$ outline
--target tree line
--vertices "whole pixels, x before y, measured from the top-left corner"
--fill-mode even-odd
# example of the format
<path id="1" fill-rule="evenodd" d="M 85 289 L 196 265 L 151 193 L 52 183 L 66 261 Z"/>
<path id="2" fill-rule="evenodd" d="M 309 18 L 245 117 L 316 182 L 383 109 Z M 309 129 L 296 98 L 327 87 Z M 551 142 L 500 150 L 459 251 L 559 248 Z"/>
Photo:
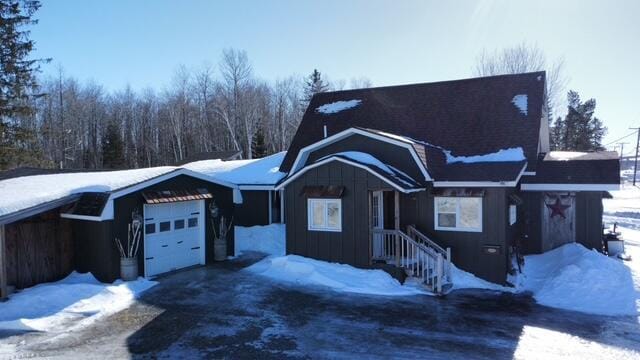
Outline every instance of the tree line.
<path id="1" fill-rule="evenodd" d="M 130 86 L 111 93 L 95 82 L 81 82 L 65 74 L 61 67 L 56 75 L 40 76 L 40 65 L 51 59 L 33 59 L 29 56 L 35 44 L 29 38 L 29 27 L 38 23 L 33 16 L 41 5 L 36 0 L 0 0 L 0 127 L 0 169 L 22 166 L 73 168 L 134 168 L 176 164 L 198 153 L 237 149 L 246 158 L 260 157 L 287 149 L 312 96 L 319 92 L 372 86 L 367 78 L 330 82 L 316 69 L 307 77 L 291 76 L 272 82 L 265 81 L 255 74 L 245 50 L 224 49 L 217 66 L 207 65 L 193 70 L 181 65 L 174 73 L 169 87 L 160 91 L 150 88 L 135 92 Z M 569 91 L 567 114 L 552 121 L 554 112 L 559 110 L 565 82 L 562 60 L 549 65 L 540 48 L 523 44 L 491 53 L 483 52 L 476 61 L 475 75 L 482 76 L 550 69 L 547 76 L 548 112 L 552 148 L 559 150 L 600 150 L 606 130 L 601 120 L 594 116 L 596 100 L 581 101 L 577 92 Z"/>
<path id="2" fill-rule="evenodd" d="M 29 134 L 28 140 L 18 144 L 24 151 L 22 156 L 14 158 L 11 166 L 29 165 L 66 168 L 134 168 L 176 164 L 196 154 L 224 150 L 238 150 L 247 160 L 286 150 L 300 122 L 309 100 L 316 92 L 371 85 L 368 79 L 354 79 L 349 82 L 328 82 L 317 69 L 304 79 L 293 75 L 272 83 L 262 80 L 255 75 L 245 50 L 225 49 L 217 66 L 209 65 L 193 70 L 181 65 L 174 73 L 170 85 L 160 92 L 150 88 L 137 92 L 128 86 L 119 91 L 109 92 L 95 82 L 82 83 L 60 70 L 57 75 L 38 79 L 37 91 L 40 95 L 30 99 L 31 113 L 15 118 L 16 127 Z"/>

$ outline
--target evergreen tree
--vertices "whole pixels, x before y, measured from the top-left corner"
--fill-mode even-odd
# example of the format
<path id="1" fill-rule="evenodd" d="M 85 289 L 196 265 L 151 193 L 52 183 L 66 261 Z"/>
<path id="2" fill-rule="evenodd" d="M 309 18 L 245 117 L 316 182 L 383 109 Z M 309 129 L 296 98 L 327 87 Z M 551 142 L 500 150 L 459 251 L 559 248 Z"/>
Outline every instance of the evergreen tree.
<path id="1" fill-rule="evenodd" d="M 253 138 L 252 158 L 261 158 L 267 155 L 267 151 L 268 152 L 264 133 L 262 127 L 259 127 Z"/>
<path id="2" fill-rule="evenodd" d="M 29 55 L 34 48 L 34 42 L 29 39 L 29 31 L 24 29 L 27 26 L 36 24 L 37 20 L 31 18 L 40 6 L 39 1 L 31 0 L 0 0 L 0 169 L 32 162 L 35 156 L 32 151 L 32 147 L 27 145 L 35 142 L 35 136 L 32 130 L 21 125 L 19 119 L 34 116 L 33 101 L 35 97 L 36 84 L 35 73 L 39 71 L 39 65 L 42 59 L 28 59 Z"/>
<path id="3" fill-rule="evenodd" d="M 102 151 L 103 159 L 102 163 L 104 168 L 117 169 L 123 168 L 125 164 L 124 146 L 120 130 L 115 122 L 110 122 L 107 126 L 105 133 L 102 139 Z"/>
<path id="4" fill-rule="evenodd" d="M 315 68 L 312 73 L 308 76 L 305 82 L 304 96 L 304 100 L 308 103 L 315 94 L 327 91 L 329 90 L 329 84 L 325 83 L 320 72 Z"/>
<path id="5" fill-rule="evenodd" d="M 558 118 L 554 126 L 551 130 L 551 138 L 554 145 L 554 149 L 559 150 L 590 151 L 603 150 L 602 141 L 607 131 L 601 120 L 593 116 L 595 111 L 596 105 L 595 99 L 590 99 L 585 102 L 582 102 L 578 93 L 570 90 L 567 96 L 568 102 L 568 112 L 564 119 Z"/>

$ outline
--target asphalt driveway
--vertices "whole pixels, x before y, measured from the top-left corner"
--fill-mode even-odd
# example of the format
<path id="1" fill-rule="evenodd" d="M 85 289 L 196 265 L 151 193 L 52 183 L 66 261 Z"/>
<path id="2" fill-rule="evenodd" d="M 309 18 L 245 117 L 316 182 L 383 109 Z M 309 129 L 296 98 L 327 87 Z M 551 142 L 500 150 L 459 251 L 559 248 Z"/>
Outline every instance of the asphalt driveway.
<path id="1" fill-rule="evenodd" d="M 498 359 L 538 355 L 542 358 L 550 356 L 602 358 L 635 357 L 640 350 L 640 326 L 636 317 L 604 317 L 557 310 L 540 306 L 527 296 L 480 291 L 458 291 L 441 298 L 426 296 L 396 297 L 367 296 L 338 293 L 319 288 L 302 287 L 276 283 L 241 269 L 256 261 L 256 257 L 244 257 L 233 261 L 179 272 L 159 279 L 160 284 L 150 290 L 133 306 L 78 332 L 9 334 L 0 334 L 0 357 L 95 358 L 275 358 L 421 358 Z"/>

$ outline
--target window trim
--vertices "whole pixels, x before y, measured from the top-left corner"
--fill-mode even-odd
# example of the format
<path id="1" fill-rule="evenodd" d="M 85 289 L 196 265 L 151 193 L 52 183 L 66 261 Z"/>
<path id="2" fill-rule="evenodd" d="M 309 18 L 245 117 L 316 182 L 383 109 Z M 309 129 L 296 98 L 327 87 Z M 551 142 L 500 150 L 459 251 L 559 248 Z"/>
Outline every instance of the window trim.
<path id="1" fill-rule="evenodd" d="M 483 232 L 483 202 L 482 198 L 476 197 L 458 197 L 436 196 L 434 199 L 434 226 L 435 230 L 442 231 L 465 232 Z M 480 226 L 477 228 L 462 227 L 458 226 L 460 223 L 460 199 L 479 199 L 480 204 L 479 208 L 478 213 L 480 220 Z M 445 227 L 439 226 L 438 219 L 438 199 L 456 199 L 456 227 Z M 443 212 L 443 214 L 452 214 L 449 212 Z"/>
<path id="2" fill-rule="evenodd" d="M 342 232 L 342 203 L 341 199 L 337 198 L 307 198 L 307 226 L 308 231 L 338 232 Z M 312 204 L 316 202 L 323 203 L 324 216 L 324 226 L 314 226 L 312 221 L 313 217 L 313 208 Z M 329 227 L 328 222 L 328 203 L 336 203 L 338 206 L 339 217 L 338 218 L 338 227 Z"/>

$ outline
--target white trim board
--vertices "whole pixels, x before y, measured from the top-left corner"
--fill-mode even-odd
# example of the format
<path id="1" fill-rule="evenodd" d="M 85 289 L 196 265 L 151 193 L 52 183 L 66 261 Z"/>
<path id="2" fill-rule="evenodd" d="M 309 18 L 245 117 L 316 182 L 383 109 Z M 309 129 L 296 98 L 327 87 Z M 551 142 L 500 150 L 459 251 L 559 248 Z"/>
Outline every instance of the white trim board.
<path id="1" fill-rule="evenodd" d="M 524 191 L 609 191 L 620 190 L 620 184 L 521 184 L 521 190 Z"/>
<path id="2" fill-rule="evenodd" d="M 70 219 L 82 220 L 89 221 L 103 221 L 101 217 L 99 216 L 93 216 L 81 215 L 65 213 L 61 213 L 60 216 L 61 218 Z"/>
<path id="3" fill-rule="evenodd" d="M 356 134 L 392 144 L 401 147 L 406 148 L 409 152 L 420 169 L 427 181 L 433 181 L 424 164 L 418 156 L 411 142 L 407 141 L 403 141 L 356 128 L 350 128 L 323 139 L 300 149 L 291 168 L 290 173 L 295 173 L 303 167 L 308 158 L 309 153 L 324 146 L 329 145 L 349 136 Z"/>
<path id="4" fill-rule="evenodd" d="M 307 172 L 307 171 L 325 164 L 333 161 L 337 161 L 356 167 L 363 169 L 382 180 L 386 183 L 390 185 L 395 189 L 401 192 L 405 193 L 409 193 L 421 191 L 425 191 L 425 188 L 409 189 L 405 189 L 392 182 L 365 165 L 348 160 L 335 156 L 331 156 L 323 160 L 315 163 L 314 163 L 303 168 L 291 176 L 285 181 L 280 184 L 276 187 L 276 190 L 281 190 L 288 184 L 300 176 Z"/>
<path id="5" fill-rule="evenodd" d="M 515 180 L 511 181 L 489 182 L 491 181 L 435 181 L 433 184 L 434 187 L 516 187 L 519 182 L 521 178 L 525 173 L 525 169 L 527 168 L 526 162 Z"/>

